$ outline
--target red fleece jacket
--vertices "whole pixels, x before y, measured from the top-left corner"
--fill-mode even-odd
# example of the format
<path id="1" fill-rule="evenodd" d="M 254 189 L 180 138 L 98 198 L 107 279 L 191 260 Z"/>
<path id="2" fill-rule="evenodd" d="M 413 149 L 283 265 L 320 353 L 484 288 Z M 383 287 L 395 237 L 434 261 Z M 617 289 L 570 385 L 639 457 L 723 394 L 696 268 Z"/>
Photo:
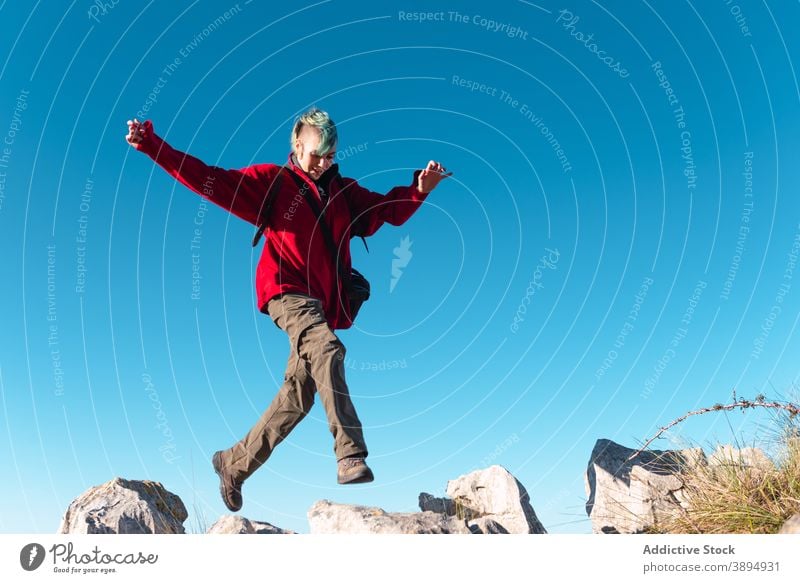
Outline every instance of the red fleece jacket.
<path id="1" fill-rule="evenodd" d="M 321 300 L 328 323 L 334 329 L 350 328 L 352 322 L 332 254 L 317 224 L 317 220 L 309 204 L 299 196 L 298 184 L 289 176 L 283 176 L 275 192 L 264 235 L 265 240 L 257 269 L 255 286 L 259 309 L 264 312 L 270 299 L 281 293 L 302 293 Z M 265 196 L 281 166 L 273 164 L 257 164 L 240 169 L 226 169 L 207 165 L 197 158 L 174 149 L 150 130 L 139 147 L 168 173 L 190 189 L 249 223 L 256 225 Z M 385 223 L 402 226 L 419 207 L 428 195 L 416 189 L 418 170 L 410 186 L 397 186 L 384 196 L 363 188 L 353 178 L 331 179 L 326 190 L 330 197 L 325 216 L 339 251 L 339 259 L 348 274 L 351 267 L 350 240 L 352 236 L 371 236 Z M 303 180 L 314 197 L 320 202 L 320 195 L 315 184 L 293 161 L 289 155 L 288 168 Z M 339 172 L 335 164 L 319 179 L 322 184 Z"/>

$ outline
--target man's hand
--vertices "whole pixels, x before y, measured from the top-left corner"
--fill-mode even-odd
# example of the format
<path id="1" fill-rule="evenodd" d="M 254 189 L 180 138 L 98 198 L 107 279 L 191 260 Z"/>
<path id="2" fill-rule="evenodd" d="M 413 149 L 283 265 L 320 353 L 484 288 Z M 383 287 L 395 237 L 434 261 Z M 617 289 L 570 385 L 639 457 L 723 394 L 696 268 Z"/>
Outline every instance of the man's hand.
<path id="1" fill-rule="evenodd" d="M 127 142 L 139 151 L 143 142 L 150 138 L 153 133 L 153 123 L 149 120 L 142 122 L 138 121 L 135 117 L 133 121 L 129 120 L 127 121 L 128 129 L 128 133 L 125 137 Z"/>
<path id="2" fill-rule="evenodd" d="M 420 172 L 417 182 L 417 188 L 420 192 L 427 193 L 431 192 L 439 183 L 442 180 L 452 175 L 452 172 L 447 173 L 446 169 L 438 162 L 431 160 L 425 169 Z"/>

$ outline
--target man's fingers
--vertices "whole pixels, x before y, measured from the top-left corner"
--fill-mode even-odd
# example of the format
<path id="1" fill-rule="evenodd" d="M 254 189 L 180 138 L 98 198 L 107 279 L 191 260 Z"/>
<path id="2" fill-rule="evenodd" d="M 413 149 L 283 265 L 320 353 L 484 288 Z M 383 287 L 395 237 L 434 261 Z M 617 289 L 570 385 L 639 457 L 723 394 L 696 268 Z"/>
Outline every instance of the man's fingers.
<path id="1" fill-rule="evenodd" d="M 428 179 L 430 175 L 434 174 L 438 176 L 437 182 L 445 178 L 447 178 L 453 175 L 453 171 L 449 171 L 442 164 L 434 160 L 430 160 L 425 168 L 420 173 L 420 179 Z"/>
<path id="2" fill-rule="evenodd" d="M 147 122 L 143 123 L 138 120 L 138 118 L 133 118 L 133 120 L 127 119 L 128 133 L 125 137 L 126 141 L 132 146 L 137 147 L 142 144 L 145 138 L 145 133 L 147 129 Z"/>

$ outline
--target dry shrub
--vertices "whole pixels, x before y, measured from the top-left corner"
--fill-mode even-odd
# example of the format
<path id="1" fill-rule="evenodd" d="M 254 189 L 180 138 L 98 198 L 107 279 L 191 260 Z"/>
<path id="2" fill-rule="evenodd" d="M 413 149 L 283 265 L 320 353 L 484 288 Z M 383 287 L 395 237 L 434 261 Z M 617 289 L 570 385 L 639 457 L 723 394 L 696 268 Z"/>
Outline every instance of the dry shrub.
<path id="1" fill-rule="evenodd" d="M 682 509 L 669 519 L 661 522 L 649 532 L 683 534 L 736 534 L 740 533 L 757 534 L 776 533 L 787 519 L 800 511 L 800 430 L 796 418 L 797 406 L 740 400 L 732 405 L 718 406 L 703 411 L 760 406 L 779 407 L 789 413 L 782 421 L 783 430 L 778 437 L 777 453 L 774 457 L 774 463 L 760 463 L 751 456 L 732 457 L 684 467 L 677 474 L 684 485 L 682 491 L 685 501 Z"/>

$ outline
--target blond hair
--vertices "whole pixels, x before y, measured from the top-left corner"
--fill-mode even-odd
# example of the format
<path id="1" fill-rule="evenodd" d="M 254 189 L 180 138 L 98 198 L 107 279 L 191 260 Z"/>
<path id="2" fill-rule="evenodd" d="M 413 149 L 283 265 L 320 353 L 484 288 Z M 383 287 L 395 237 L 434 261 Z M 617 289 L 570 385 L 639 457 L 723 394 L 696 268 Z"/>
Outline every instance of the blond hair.
<path id="1" fill-rule="evenodd" d="M 295 144 L 304 126 L 309 126 L 318 129 L 320 133 L 320 142 L 316 154 L 323 156 L 332 150 L 336 145 L 338 140 L 338 136 L 335 124 L 327 112 L 314 107 L 302 114 L 295 122 L 291 137 L 291 147 L 294 152 Z"/>

